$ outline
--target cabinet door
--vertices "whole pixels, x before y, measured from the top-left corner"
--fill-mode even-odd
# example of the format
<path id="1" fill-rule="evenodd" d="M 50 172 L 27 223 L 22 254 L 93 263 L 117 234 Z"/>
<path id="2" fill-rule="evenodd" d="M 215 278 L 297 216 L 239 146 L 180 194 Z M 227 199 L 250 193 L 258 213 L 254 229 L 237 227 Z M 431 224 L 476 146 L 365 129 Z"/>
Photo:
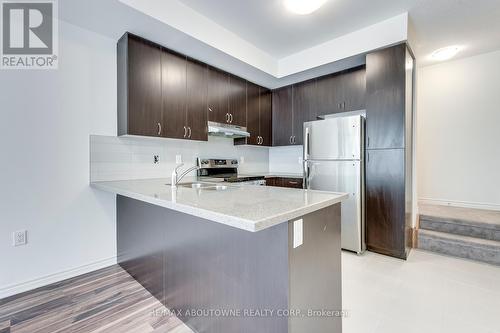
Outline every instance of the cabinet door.
<path id="1" fill-rule="evenodd" d="M 288 86 L 273 91 L 272 96 L 272 114 L 273 134 L 272 132 L 273 140 L 273 146 L 286 146 L 292 144 L 293 126 L 293 115 L 292 92 L 292 86 Z"/>
<path id="2" fill-rule="evenodd" d="M 317 104 L 316 79 L 293 85 L 293 129 L 294 143 L 298 145 L 303 144 L 303 123 L 312 120 L 312 115 L 315 114 Z"/>
<path id="3" fill-rule="evenodd" d="M 259 100 L 259 86 L 249 82 L 247 84 L 247 130 L 250 134 L 250 137 L 246 139 L 246 143 L 250 145 L 258 145 L 258 138 L 260 135 L 260 128 L 259 109 L 260 105 Z"/>
<path id="4" fill-rule="evenodd" d="M 366 240 L 368 248 L 377 252 L 402 258 L 405 258 L 405 169 L 404 165 L 405 149 L 385 149 L 383 150 L 370 150 L 366 152 L 367 156 L 366 171 Z"/>
<path id="5" fill-rule="evenodd" d="M 229 101 L 228 97 L 228 93 L 229 79 L 228 74 L 215 68 L 209 67 L 208 72 L 208 109 L 209 107 L 208 120 L 221 123 L 227 123 L 227 115 L 229 110 L 228 105 Z"/>
<path id="6" fill-rule="evenodd" d="M 262 139 L 262 146 L 272 146 L 272 94 L 270 90 L 265 88 L 260 88 L 260 106 L 259 111 L 260 115 L 259 116 L 260 128 L 259 132 Z"/>
<path id="7" fill-rule="evenodd" d="M 158 136 L 162 134 L 160 130 L 162 121 L 161 92 L 161 51 L 159 47 L 141 39 L 130 36 L 128 38 L 128 74 L 127 78 L 128 82 L 128 130 L 126 134 L 135 135 L 154 136 Z"/>
<path id="8" fill-rule="evenodd" d="M 229 93 L 229 111 L 228 111 L 231 116 L 230 121 L 232 125 L 246 126 L 246 81 L 242 79 L 235 76 L 230 75 L 229 78 L 228 95 Z"/>
<path id="9" fill-rule="evenodd" d="M 405 106 L 405 56 L 406 49 L 404 44 L 396 46 L 371 53 L 366 56 L 366 110 L 367 114 L 366 125 L 367 149 L 386 148 L 404 148 Z"/>
<path id="10" fill-rule="evenodd" d="M 207 104 L 207 85 L 208 73 L 207 66 L 204 64 L 190 59 L 187 64 L 187 125 L 190 129 L 190 139 L 194 140 L 207 141 L 208 139 L 208 132 L 207 119 L 208 115 Z"/>
<path id="11" fill-rule="evenodd" d="M 162 102 L 163 122 L 164 131 L 161 136 L 172 138 L 184 138 L 186 133 L 186 71 L 187 61 L 185 56 L 178 55 L 163 49 L 161 60 L 162 76 Z"/>
<path id="12" fill-rule="evenodd" d="M 317 93 L 317 101 L 318 101 L 316 109 L 312 113 L 311 120 L 316 120 L 317 117 L 320 116 L 337 113 L 343 111 L 341 103 L 343 102 L 344 98 L 344 91 L 342 83 L 342 76 L 338 74 L 334 74 L 336 75 L 331 75 L 320 78 L 317 81 L 317 85 L 316 89 Z"/>
<path id="13" fill-rule="evenodd" d="M 344 111 L 351 111 L 364 110 L 366 107 L 365 99 L 366 97 L 366 73 L 364 68 L 347 73 L 342 76 L 342 84 L 344 92 Z"/>

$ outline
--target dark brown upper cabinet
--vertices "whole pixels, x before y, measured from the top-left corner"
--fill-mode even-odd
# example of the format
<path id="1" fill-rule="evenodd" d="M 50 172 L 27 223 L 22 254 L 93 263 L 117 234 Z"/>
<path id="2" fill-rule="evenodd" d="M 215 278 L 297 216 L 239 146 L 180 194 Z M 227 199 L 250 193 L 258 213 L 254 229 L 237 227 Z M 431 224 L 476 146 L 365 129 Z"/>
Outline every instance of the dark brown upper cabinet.
<path id="1" fill-rule="evenodd" d="M 303 123 L 312 120 L 311 114 L 316 110 L 318 104 L 316 86 L 316 80 L 312 80 L 277 89 L 273 93 L 273 146 L 301 145 L 303 142 Z"/>
<path id="2" fill-rule="evenodd" d="M 163 127 L 161 97 L 161 51 L 159 46 L 135 36 L 126 33 L 118 42 L 117 46 L 118 102 L 118 135 L 163 136 L 165 133 Z"/>
<path id="3" fill-rule="evenodd" d="M 185 56 L 177 54 L 167 50 L 163 50 L 162 55 L 162 102 L 163 122 L 165 130 L 165 136 L 169 138 L 187 139 L 203 141 L 208 141 L 207 114 L 207 66 L 194 60 L 189 59 Z"/>
<path id="4" fill-rule="evenodd" d="M 127 33 L 119 40 L 117 49 L 118 55 L 118 135 L 135 135 L 198 140 L 207 140 L 207 66 L 136 36 Z"/>
<path id="5" fill-rule="evenodd" d="M 207 102 L 208 70 L 207 65 L 204 64 L 195 60 L 191 60 L 187 62 L 187 111 L 187 120 L 186 124 L 189 131 L 189 138 L 193 140 L 204 141 L 208 141 L 208 128 L 207 123 L 208 115 Z"/>
<path id="6" fill-rule="evenodd" d="M 234 141 L 236 145 L 248 144 L 249 145 L 270 146 L 272 143 L 272 94 L 270 90 L 259 86 L 247 81 L 247 107 L 246 112 L 247 130 L 250 134 L 249 138 L 235 139 Z"/>
<path id="7" fill-rule="evenodd" d="M 239 139 L 235 140 L 235 143 L 240 144 L 258 145 L 260 141 L 260 87 L 252 83 L 248 82 L 247 85 L 247 130 L 250 134 L 250 137 L 243 139 Z"/>
<path id="8" fill-rule="evenodd" d="M 316 90 L 318 104 L 311 117 L 313 120 L 317 118 L 325 115 L 351 111 L 361 110 L 365 109 L 365 95 L 366 91 L 365 70 L 363 67 L 319 78 L 317 81 Z"/>
<path id="9" fill-rule="evenodd" d="M 229 123 L 229 74 L 218 69 L 217 68 L 209 67 L 208 72 L 208 120 L 211 121 L 221 123 Z"/>
<path id="10" fill-rule="evenodd" d="M 314 120 L 312 116 L 317 108 L 319 101 L 317 97 L 317 80 L 310 80 L 295 85 L 292 87 L 293 103 L 293 144 L 302 145 L 303 143 L 303 123 L 309 121 Z"/>
<path id="11" fill-rule="evenodd" d="M 187 83 L 187 61 L 186 57 L 170 52 L 167 50 L 162 50 L 161 65 L 162 73 L 161 77 L 162 87 L 162 94 L 163 136 L 170 138 L 180 138 L 178 139 L 188 138 L 187 119 L 187 103 L 186 89 Z"/>
<path id="12" fill-rule="evenodd" d="M 260 103 L 259 112 L 260 135 L 261 139 L 260 141 L 260 145 L 267 146 L 272 146 L 272 92 L 268 89 L 260 87 L 259 90 L 259 99 Z"/>
<path id="13" fill-rule="evenodd" d="M 293 114 L 292 91 L 292 86 L 289 86 L 280 88 L 273 91 L 272 100 L 272 110 L 273 140 L 273 146 L 285 146 L 293 144 Z"/>
<path id="14" fill-rule="evenodd" d="M 367 110 L 366 131 L 367 149 L 396 148 L 405 148 L 405 99 L 406 71 L 405 67 L 406 51 L 406 47 L 404 43 L 396 46 L 374 52 L 367 55 L 366 60 L 366 106 Z"/>
<path id="15" fill-rule="evenodd" d="M 236 125 L 245 127 L 246 125 L 247 91 L 247 81 L 233 75 L 229 75 L 229 91 L 228 95 L 229 99 L 229 108 L 228 113 L 229 117 L 229 124 Z"/>

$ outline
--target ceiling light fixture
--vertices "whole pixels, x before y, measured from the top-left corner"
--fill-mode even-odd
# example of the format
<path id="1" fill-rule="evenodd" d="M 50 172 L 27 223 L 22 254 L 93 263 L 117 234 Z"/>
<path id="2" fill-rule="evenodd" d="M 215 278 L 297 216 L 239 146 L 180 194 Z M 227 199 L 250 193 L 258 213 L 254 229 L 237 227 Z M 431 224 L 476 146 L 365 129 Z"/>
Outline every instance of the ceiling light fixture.
<path id="1" fill-rule="evenodd" d="M 290 12 L 301 15 L 306 15 L 311 13 L 317 10 L 327 2 L 327 0 L 284 0 L 284 5 Z"/>
<path id="2" fill-rule="evenodd" d="M 462 47 L 455 45 L 454 46 L 450 46 L 439 49 L 435 51 L 431 54 L 431 59 L 439 61 L 443 61 L 448 60 L 454 57 L 462 48 Z"/>

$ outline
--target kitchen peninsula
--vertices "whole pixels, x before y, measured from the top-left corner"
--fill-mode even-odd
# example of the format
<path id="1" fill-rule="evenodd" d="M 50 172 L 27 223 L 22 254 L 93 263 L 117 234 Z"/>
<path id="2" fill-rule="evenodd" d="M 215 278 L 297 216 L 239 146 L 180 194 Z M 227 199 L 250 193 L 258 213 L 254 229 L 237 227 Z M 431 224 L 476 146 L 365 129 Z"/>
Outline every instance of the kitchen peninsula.
<path id="1" fill-rule="evenodd" d="M 340 203 L 347 198 L 347 194 L 262 186 L 188 182 L 172 188 L 167 179 L 137 180 L 94 182 L 93 187 L 117 194 L 117 240 L 119 264 L 171 310 L 177 311 L 181 320 L 197 332 L 341 332 L 341 318 L 334 316 L 318 316 L 309 311 L 341 311 L 341 278 Z M 204 315 L 208 311 L 233 310 L 229 316 Z M 251 316 L 251 310 L 260 313 L 268 309 L 265 316 Z"/>

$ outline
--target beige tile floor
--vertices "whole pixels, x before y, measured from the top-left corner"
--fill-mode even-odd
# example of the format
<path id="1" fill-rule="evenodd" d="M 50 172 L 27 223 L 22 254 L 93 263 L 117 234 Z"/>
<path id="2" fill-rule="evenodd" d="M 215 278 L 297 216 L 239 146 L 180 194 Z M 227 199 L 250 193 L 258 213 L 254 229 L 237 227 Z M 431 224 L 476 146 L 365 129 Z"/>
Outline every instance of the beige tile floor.
<path id="1" fill-rule="evenodd" d="M 500 332 L 500 267 L 438 255 L 414 249 L 406 262 L 368 252 L 361 256 L 343 252 L 343 297 L 344 309 L 349 310 L 350 316 L 343 321 L 343 333 L 412 333 L 416 332 L 435 333 L 496 333 Z"/>

